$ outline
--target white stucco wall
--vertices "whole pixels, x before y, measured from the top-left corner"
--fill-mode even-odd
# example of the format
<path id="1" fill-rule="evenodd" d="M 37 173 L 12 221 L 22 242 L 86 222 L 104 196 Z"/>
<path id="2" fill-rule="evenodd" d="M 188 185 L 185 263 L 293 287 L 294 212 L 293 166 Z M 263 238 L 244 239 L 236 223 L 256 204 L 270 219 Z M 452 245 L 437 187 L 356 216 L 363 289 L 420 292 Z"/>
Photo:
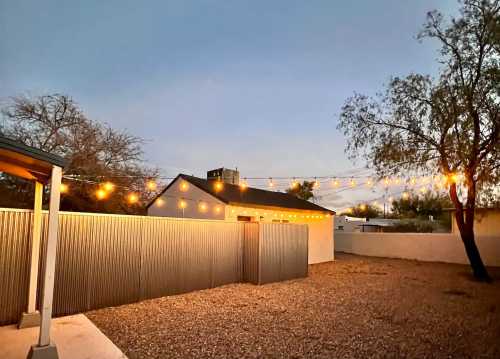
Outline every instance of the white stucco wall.
<path id="1" fill-rule="evenodd" d="M 226 208 L 226 220 L 237 220 L 237 216 L 251 216 L 253 221 L 268 223 L 275 221 L 286 221 L 290 223 L 304 224 L 308 224 L 309 239 L 308 262 L 311 264 L 332 261 L 334 260 L 334 216 L 319 212 L 308 212 L 304 211 L 283 209 L 284 210 L 265 208 L 259 208 L 228 205 Z"/>
<path id="2" fill-rule="evenodd" d="M 479 236 L 496 236 L 500 237 L 500 209 L 490 209 L 486 210 L 478 210 L 476 214 L 475 213 L 474 230 L 475 234 Z M 455 214 L 451 212 L 452 224 L 452 233 L 460 234 L 456 223 Z"/>
<path id="3" fill-rule="evenodd" d="M 209 194 L 188 182 L 179 178 L 169 187 L 165 193 L 160 196 L 161 200 L 154 203 L 148 208 L 147 214 L 151 216 L 204 219 L 216 219 L 223 220 L 225 217 L 225 204 Z M 179 202 L 182 198 L 186 203 L 186 207 L 183 211 L 179 206 Z M 206 210 L 201 210 L 201 202 L 206 206 Z"/>
<path id="4" fill-rule="evenodd" d="M 343 233 L 337 232 L 335 235 L 335 250 L 348 253 L 371 256 L 413 259 L 424 261 L 429 261 L 468 264 L 468 260 L 466 256 L 463 244 L 459 236 L 452 234 L 416 233 Z M 482 258 L 486 265 L 495 266 L 500 266 L 500 236 L 476 236 L 476 242 L 481 254 Z"/>

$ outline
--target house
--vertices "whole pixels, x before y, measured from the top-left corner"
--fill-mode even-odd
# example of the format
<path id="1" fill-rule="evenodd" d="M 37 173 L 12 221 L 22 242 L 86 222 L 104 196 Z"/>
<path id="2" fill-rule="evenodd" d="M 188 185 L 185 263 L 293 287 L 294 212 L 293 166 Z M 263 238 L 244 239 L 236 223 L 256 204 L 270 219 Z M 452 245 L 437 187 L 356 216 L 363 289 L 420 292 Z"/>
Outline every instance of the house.
<path id="1" fill-rule="evenodd" d="M 375 218 L 364 218 L 352 217 L 343 215 L 341 216 L 335 216 L 335 231 L 344 232 L 384 232 L 386 228 L 394 226 L 398 221 L 393 219 Z"/>
<path id="2" fill-rule="evenodd" d="M 475 235 L 480 236 L 500 236 L 500 208 L 476 208 L 474 222 L 474 231 Z M 454 213 L 456 209 L 446 209 L 446 211 L 449 211 L 451 216 L 451 232 L 459 235 L 459 232 Z"/>
<path id="3" fill-rule="evenodd" d="M 308 255 L 309 263 L 332 261 L 334 256 L 333 218 L 335 212 L 310 202 L 298 198 L 290 194 L 248 187 L 243 183 L 239 183 L 239 171 L 221 168 L 207 172 L 207 179 L 200 178 L 183 174 L 179 174 L 147 207 L 147 215 L 152 216 L 173 217 L 251 222 L 287 223 L 307 224 L 309 232 L 309 251 Z"/>

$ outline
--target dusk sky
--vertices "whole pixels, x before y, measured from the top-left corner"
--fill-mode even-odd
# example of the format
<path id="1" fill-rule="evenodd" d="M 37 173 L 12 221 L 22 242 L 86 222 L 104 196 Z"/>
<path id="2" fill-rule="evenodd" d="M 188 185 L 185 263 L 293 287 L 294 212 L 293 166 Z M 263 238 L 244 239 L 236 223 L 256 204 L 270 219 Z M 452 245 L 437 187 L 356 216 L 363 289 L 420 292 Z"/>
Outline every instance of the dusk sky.
<path id="1" fill-rule="evenodd" d="M 344 153 L 345 140 L 336 128 L 341 105 L 354 91 L 369 94 L 380 91 L 391 76 L 417 72 L 435 74 L 438 69 L 436 43 L 428 41 L 421 43 L 415 39 L 428 10 L 437 8 L 449 15 L 458 8 L 456 0 L 386 1 L 86 1 L 79 2 L 47 1 L 8 1 L 0 0 L 0 99 L 3 103 L 9 96 L 27 93 L 35 95 L 58 92 L 71 95 L 90 118 L 146 138 L 145 159 L 149 165 L 160 167 L 164 176 L 173 176 L 180 172 L 204 176 L 206 170 L 222 166 L 240 169 L 242 176 L 254 177 L 287 176 L 307 177 L 348 174 L 365 164 L 351 163 Z M 377 197 L 380 193 L 367 194 L 362 191 L 345 191 L 340 194 L 326 193 L 321 203 L 334 209 L 364 198 Z"/>

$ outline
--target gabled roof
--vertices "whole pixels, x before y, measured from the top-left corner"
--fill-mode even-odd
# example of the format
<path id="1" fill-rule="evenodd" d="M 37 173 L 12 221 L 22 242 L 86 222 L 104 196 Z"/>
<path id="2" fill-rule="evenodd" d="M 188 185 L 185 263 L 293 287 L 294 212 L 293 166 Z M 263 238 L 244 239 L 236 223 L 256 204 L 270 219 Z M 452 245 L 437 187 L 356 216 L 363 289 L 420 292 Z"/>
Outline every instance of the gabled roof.
<path id="1" fill-rule="evenodd" d="M 248 187 L 244 190 L 241 190 L 240 186 L 226 183 L 224 183 L 222 190 L 216 190 L 214 185 L 216 181 L 204 179 L 183 174 L 179 174 L 164 190 L 149 203 L 147 207 L 151 206 L 155 200 L 163 194 L 177 179 L 181 178 L 225 203 L 230 204 L 253 205 L 267 207 L 277 207 L 291 209 L 296 209 L 310 211 L 319 211 L 334 214 L 336 212 L 286 193 L 271 191 Z"/>

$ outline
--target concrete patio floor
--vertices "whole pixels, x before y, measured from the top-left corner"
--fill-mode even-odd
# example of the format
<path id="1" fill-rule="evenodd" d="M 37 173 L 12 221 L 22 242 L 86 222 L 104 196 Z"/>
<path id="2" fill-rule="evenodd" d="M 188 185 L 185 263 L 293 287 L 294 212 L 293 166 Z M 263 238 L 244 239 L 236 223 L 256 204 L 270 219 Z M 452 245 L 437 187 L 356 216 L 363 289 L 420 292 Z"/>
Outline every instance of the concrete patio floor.
<path id="1" fill-rule="evenodd" d="M 80 313 L 79 315 L 68 316 L 54 319 L 52 322 L 51 335 L 52 341 L 56 344 L 60 359 L 125 359 L 127 358 L 89 319 Z M 39 327 L 34 328 L 18 329 L 16 325 L 0 327 L 0 359 L 25 359 L 31 346 L 37 342 Z"/>

